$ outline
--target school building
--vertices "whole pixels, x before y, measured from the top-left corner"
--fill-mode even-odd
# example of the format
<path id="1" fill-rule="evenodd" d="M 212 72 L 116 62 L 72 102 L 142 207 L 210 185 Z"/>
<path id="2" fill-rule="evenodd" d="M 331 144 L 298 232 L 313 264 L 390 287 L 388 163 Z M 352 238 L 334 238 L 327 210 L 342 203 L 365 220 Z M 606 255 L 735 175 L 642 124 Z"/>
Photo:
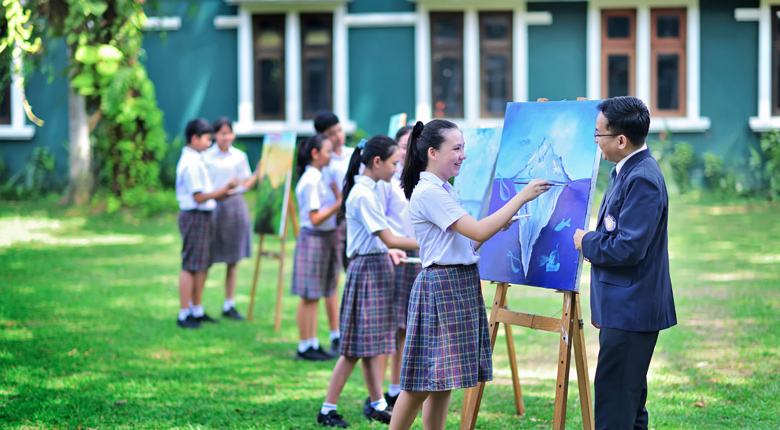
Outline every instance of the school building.
<path id="1" fill-rule="evenodd" d="M 581 97 L 595 99 L 628 94 L 642 98 L 652 110 L 651 132 L 671 131 L 675 139 L 691 142 L 699 153 L 710 151 L 736 166 L 746 163 L 750 146 L 757 145 L 761 132 L 780 127 L 780 0 L 592 0 L 588 1 L 458 0 L 163 0 L 162 9 L 151 13 L 144 42 L 148 72 L 155 85 L 169 137 L 181 135 L 186 121 L 197 116 L 212 120 L 224 115 L 234 118 L 236 134 L 256 160 L 263 134 L 290 130 L 304 136 L 313 132 L 311 118 L 320 109 L 334 109 L 348 133 L 361 129 L 370 134 L 385 133 L 390 115 L 406 111 L 410 119 L 448 118 L 465 127 L 501 125 L 507 101 L 572 100 Z M 32 125 L 25 116 L 18 90 L 6 87 L 0 111 L 0 154 L 11 171 L 19 170 L 35 147 L 46 146 L 56 155 L 57 171 L 64 180 L 67 176 L 68 105 L 67 82 L 61 72 L 49 83 L 47 74 L 37 73 L 27 80 L 27 96 L 36 114 L 47 122 L 42 128 Z M 65 48 L 60 46 L 53 57 L 55 70 L 66 67 Z"/>

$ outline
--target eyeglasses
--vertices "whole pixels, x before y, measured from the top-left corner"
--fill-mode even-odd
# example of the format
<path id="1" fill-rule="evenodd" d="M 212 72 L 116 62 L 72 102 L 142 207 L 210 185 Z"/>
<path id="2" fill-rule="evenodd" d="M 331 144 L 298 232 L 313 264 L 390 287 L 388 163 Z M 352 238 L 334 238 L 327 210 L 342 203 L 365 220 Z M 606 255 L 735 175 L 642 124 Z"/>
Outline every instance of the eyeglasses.
<path id="1" fill-rule="evenodd" d="M 600 134 L 597 132 L 594 133 L 594 138 L 605 137 L 611 137 L 618 136 L 621 134 Z"/>

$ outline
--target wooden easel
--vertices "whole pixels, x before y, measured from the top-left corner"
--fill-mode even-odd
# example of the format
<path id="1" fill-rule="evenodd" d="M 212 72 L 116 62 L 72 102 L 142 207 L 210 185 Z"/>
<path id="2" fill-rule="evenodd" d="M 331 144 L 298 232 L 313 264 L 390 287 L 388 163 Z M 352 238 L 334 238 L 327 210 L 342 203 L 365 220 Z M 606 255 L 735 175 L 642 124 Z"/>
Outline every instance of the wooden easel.
<path id="1" fill-rule="evenodd" d="M 563 430 L 565 425 L 572 341 L 575 355 L 583 425 L 583 430 L 591 430 L 595 428 L 583 331 L 584 326 L 578 292 L 570 291 L 557 291 L 563 293 L 562 315 L 560 319 L 512 311 L 507 308 L 507 300 L 508 283 L 497 283 L 496 293 L 490 315 L 489 326 L 491 341 L 491 350 L 494 349 L 499 323 L 504 323 L 517 413 L 523 415 L 524 411 L 516 361 L 515 350 L 510 327 L 514 325 L 558 333 L 560 338 L 553 426 L 553 430 Z M 460 430 L 474 430 L 484 390 L 485 382 L 480 382 L 476 387 L 465 390 Z M 547 98 L 539 98 L 536 102 L 547 102 Z M 587 99 L 578 96 L 578 101 Z"/>
<path id="2" fill-rule="evenodd" d="M 263 251 L 264 240 L 266 235 L 260 234 L 256 258 L 252 283 L 250 304 L 247 316 L 247 320 L 253 320 L 253 314 L 257 284 L 260 270 L 260 262 L 262 257 L 277 259 L 279 263 L 277 294 L 275 316 L 275 323 L 274 330 L 279 332 L 281 324 L 281 306 L 283 290 L 284 274 L 284 264 L 286 248 L 286 240 L 289 225 L 285 225 L 284 231 L 280 237 L 280 252 Z M 287 213 L 283 216 L 287 217 L 287 222 L 291 223 L 293 227 L 295 236 L 297 237 L 300 229 L 298 219 L 298 215 L 294 204 L 295 200 L 291 190 L 288 198 Z"/>

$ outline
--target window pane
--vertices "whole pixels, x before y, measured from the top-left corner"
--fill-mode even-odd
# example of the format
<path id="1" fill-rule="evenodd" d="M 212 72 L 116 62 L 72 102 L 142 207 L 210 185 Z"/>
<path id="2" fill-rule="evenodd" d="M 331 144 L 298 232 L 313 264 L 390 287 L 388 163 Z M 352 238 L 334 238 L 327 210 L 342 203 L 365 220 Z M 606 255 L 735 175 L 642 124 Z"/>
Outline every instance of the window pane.
<path id="1" fill-rule="evenodd" d="M 461 90 L 462 88 L 462 66 L 459 58 L 442 56 L 434 61 L 434 82 L 438 82 L 437 86 L 433 88 L 434 96 L 434 117 L 459 117 L 463 115 Z"/>
<path id="2" fill-rule="evenodd" d="M 279 115 L 283 114 L 283 91 L 284 87 L 283 74 L 283 65 L 281 59 L 263 59 L 259 61 L 260 79 L 260 100 L 259 113 L 262 115 Z"/>
<path id="3" fill-rule="evenodd" d="M 324 18 L 311 18 L 306 20 L 306 26 L 304 30 L 304 38 L 303 42 L 305 45 L 316 46 L 329 45 L 331 42 L 331 35 L 332 25 L 330 17 Z"/>
<path id="4" fill-rule="evenodd" d="M 487 40 L 505 40 L 509 38 L 509 20 L 504 17 L 487 17 L 483 19 L 484 30 L 484 34 Z"/>
<path id="5" fill-rule="evenodd" d="M 307 76 L 302 77 L 307 80 L 308 93 L 305 96 L 304 102 L 305 104 L 304 109 L 306 112 L 315 113 L 320 110 L 330 109 L 328 93 L 330 86 L 330 63 L 328 58 L 308 58 L 306 61 Z"/>
<path id="6" fill-rule="evenodd" d="M 509 61 L 507 57 L 503 56 L 488 56 L 486 60 L 487 98 L 486 108 L 489 113 L 504 113 L 508 99 L 508 86 L 507 77 L 509 74 Z"/>
<path id="7" fill-rule="evenodd" d="M 443 16 L 445 17 L 437 17 L 434 21 L 433 29 L 434 39 L 434 43 L 448 43 L 459 42 L 461 20 L 456 17 Z"/>
<path id="8" fill-rule="evenodd" d="M 607 18 L 607 38 L 629 38 L 630 30 L 630 21 L 629 17 L 625 16 L 611 16 Z"/>
<path id="9" fill-rule="evenodd" d="M 4 79 L 9 71 L 8 67 L 0 68 L 0 124 L 4 124 L 7 125 L 11 123 L 10 100 L 10 89 L 11 81 L 9 75 L 5 81 Z"/>
<path id="10" fill-rule="evenodd" d="M 780 85 L 780 65 L 780 53 L 776 49 L 775 53 L 775 57 L 774 61 L 776 62 L 773 68 L 773 72 L 775 75 L 772 82 L 773 84 L 774 100 L 773 115 L 778 115 L 777 111 L 780 111 L 780 97 L 778 97 L 779 91 L 778 85 Z"/>
<path id="11" fill-rule="evenodd" d="M 657 38 L 680 38 L 680 15 L 659 15 L 656 20 Z"/>
<path id="12" fill-rule="evenodd" d="M 658 109 L 669 110 L 675 110 L 679 109 L 679 56 L 676 54 L 659 54 L 657 62 L 657 105 Z"/>
<path id="13" fill-rule="evenodd" d="M 265 27 L 260 30 L 260 34 L 258 38 L 258 43 L 260 47 L 265 48 L 283 48 L 283 38 L 282 32 L 280 28 L 271 28 Z"/>
<path id="14" fill-rule="evenodd" d="M 629 86 L 630 60 L 628 55 L 610 55 L 608 58 L 608 97 L 624 96 L 629 95 Z"/>

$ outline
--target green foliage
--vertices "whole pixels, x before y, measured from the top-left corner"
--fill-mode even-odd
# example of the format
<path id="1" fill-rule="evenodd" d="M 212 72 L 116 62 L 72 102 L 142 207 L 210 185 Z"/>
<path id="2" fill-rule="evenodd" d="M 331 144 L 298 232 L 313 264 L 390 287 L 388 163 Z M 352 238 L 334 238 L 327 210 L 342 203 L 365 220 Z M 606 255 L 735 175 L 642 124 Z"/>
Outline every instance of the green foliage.
<path id="1" fill-rule="evenodd" d="M 685 142 L 674 141 L 670 132 L 664 132 L 659 135 L 659 139 L 648 143 L 652 151 L 654 157 L 658 162 L 664 174 L 668 179 L 670 175 L 679 193 L 683 194 L 691 189 L 691 175 L 692 171 L 696 166 L 698 161 L 694 149 L 689 143 Z"/>
<path id="2" fill-rule="evenodd" d="M 704 170 L 703 174 L 704 176 L 705 185 L 709 192 L 720 197 L 731 197 L 737 195 L 737 184 L 734 175 L 726 171 L 723 159 L 716 155 L 708 152 L 703 154 Z"/>
<path id="3" fill-rule="evenodd" d="M 780 132 L 773 130 L 762 134 L 760 142 L 760 151 L 754 148 L 750 148 L 751 152 L 750 166 L 758 178 L 761 190 L 769 199 L 775 201 L 780 199 Z"/>
<path id="4" fill-rule="evenodd" d="M 55 158 L 49 149 L 45 147 L 36 147 L 28 158 L 24 168 L 18 171 L 6 182 L 0 185 L 0 197 L 4 199 L 14 200 L 27 199 L 37 199 L 56 189 L 56 186 L 53 175 L 55 164 Z"/>
<path id="5" fill-rule="evenodd" d="M 274 188 L 267 176 L 264 175 L 259 184 L 257 198 L 257 214 L 255 224 L 255 232 L 259 234 L 264 234 L 279 235 L 279 227 L 282 215 L 285 190 L 284 184 L 280 184 L 279 187 Z"/>

